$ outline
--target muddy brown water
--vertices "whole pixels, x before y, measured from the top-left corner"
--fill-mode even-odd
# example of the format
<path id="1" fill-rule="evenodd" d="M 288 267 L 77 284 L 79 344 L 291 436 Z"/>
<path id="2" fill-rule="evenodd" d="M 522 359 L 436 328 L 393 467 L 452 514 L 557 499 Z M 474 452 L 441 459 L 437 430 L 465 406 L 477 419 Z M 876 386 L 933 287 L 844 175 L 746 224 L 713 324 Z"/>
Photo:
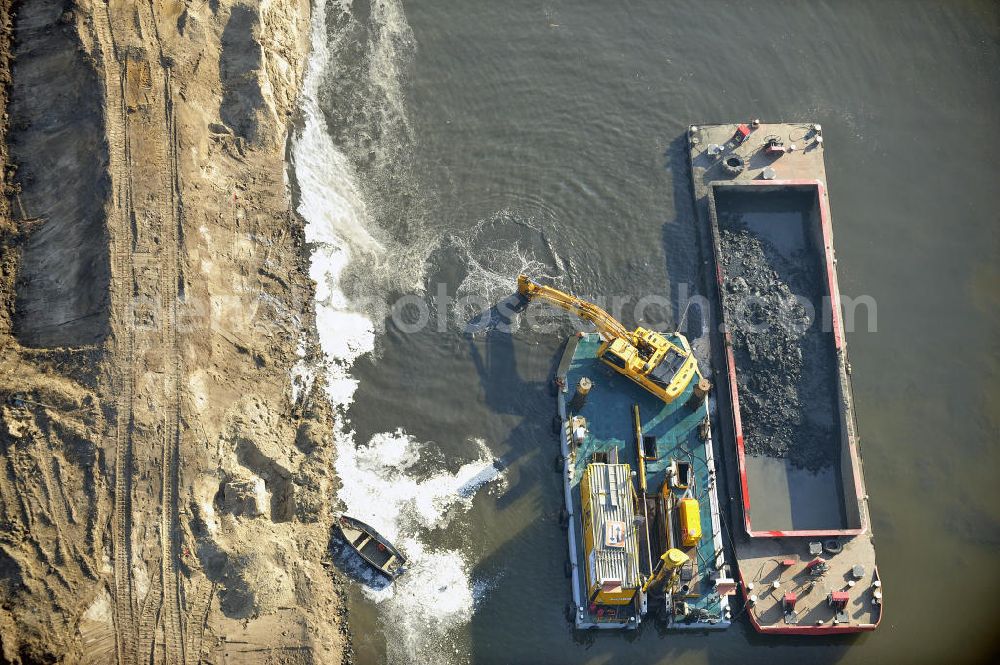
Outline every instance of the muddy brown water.
<path id="1" fill-rule="evenodd" d="M 456 663 L 889 663 L 988 662 L 995 651 L 1000 537 L 1000 419 L 997 238 L 1000 71 L 1000 10 L 990 2 L 628 2 L 475 3 L 444 0 L 404 5 L 416 48 L 404 75 L 405 141 L 386 146 L 385 114 L 364 112 L 380 95 L 368 93 L 363 74 L 384 65 L 375 54 L 349 53 L 325 101 L 332 134 L 356 165 L 366 198 L 384 231 L 404 239 L 423 234 L 438 238 L 425 278 L 430 293 L 440 281 L 453 293 L 470 274 L 514 281 L 518 254 L 530 254 L 568 287 L 586 295 L 667 295 L 675 304 L 657 313 L 670 324 L 682 318 L 675 303 L 692 290 L 699 264 L 683 137 L 687 124 L 748 119 L 811 121 L 823 124 L 841 290 L 852 297 L 872 296 L 878 313 L 848 321 L 854 389 L 887 615 L 875 634 L 820 639 L 761 638 L 741 620 L 724 634 L 663 634 L 652 622 L 633 634 L 574 634 L 566 622 L 565 539 L 558 520 L 562 497 L 550 424 L 554 405 L 547 383 L 560 342 L 559 334 L 525 331 L 468 338 L 454 324 L 445 332 L 405 333 L 391 323 L 379 340 L 381 356 L 355 365 L 359 388 L 350 416 L 359 441 L 396 427 L 436 446 L 438 463 L 453 468 L 468 458 L 467 437 L 482 437 L 507 466 L 503 495 L 477 494 L 470 512 L 425 535 L 428 545 L 461 549 L 480 591 L 472 618 L 449 628 L 434 659 Z M 381 663 L 391 631 L 376 605 L 354 590 L 350 609 L 358 663 Z M 343 36 L 343 24 L 330 20 L 331 43 Z M 355 7 L 363 22 L 370 6 Z"/>
<path id="2" fill-rule="evenodd" d="M 562 617 L 569 590 L 563 575 L 564 540 L 557 521 L 561 498 L 559 479 L 552 471 L 551 400 L 545 384 L 559 340 L 557 336 L 530 333 L 466 341 L 459 333 L 404 334 L 389 327 L 379 361 L 357 365 L 360 388 L 352 415 L 360 436 L 397 425 L 459 459 L 465 435 L 483 436 L 508 463 L 508 491 L 498 500 L 479 496 L 470 516 L 430 537 L 434 543 L 464 546 L 474 577 L 498 580 L 482 598 L 470 622 L 455 629 L 447 660 L 481 663 L 659 662 L 973 662 L 993 650 L 1000 512 L 996 482 L 998 389 L 995 154 L 1000 147 L 994 126 L 1000 66 L 996 7 L 985 3 L 849 4 L 597 3 L 494 4 L 471 9 L 464 3 L 438 2 L 405 7 L 418 49 L 409 71 L 407 101 L 420 194 L 430 200 L 423 222 L 441 233 L 504 235 L 492 225 L 476 226 L 508 209 L 509 218 L 540 230 L 524 232 L 522 244 L 552 248 L 580 292 L 640 296 L 653 291 L 676 295 L 694 271 L 691 203 L 680 137 L 688 123 L 748 117 L 817 121 L 826 129 L 829 180 L 842 291 L 878 302 L 876 333 L 862 320 L 848 336 L 880 568 L 886 587 L 886 619 L 876 634 L 816 641 L 758 637 L 743 623 L 720 635 L 662 635 L 652 624 L 632 635 L 573 635 Z M 358 594 L 351 613 L 360 662 L 379 662 L 384 654 L 377 609 Z M 466 270 L 464 263 L 441 251 L 429 275 L 455 286 Z M 945 570 L 930 566 L 929 547 L 945 560 Z M 371 189 L 392 202 L 396 195 L 384 185 Z"/>

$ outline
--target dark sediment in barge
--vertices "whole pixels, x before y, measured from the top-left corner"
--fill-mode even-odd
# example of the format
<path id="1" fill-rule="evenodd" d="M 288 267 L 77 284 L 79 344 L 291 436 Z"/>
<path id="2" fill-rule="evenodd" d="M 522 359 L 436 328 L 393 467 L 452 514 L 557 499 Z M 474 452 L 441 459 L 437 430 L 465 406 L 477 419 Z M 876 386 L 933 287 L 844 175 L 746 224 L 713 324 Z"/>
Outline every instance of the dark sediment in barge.
<path id="1" fill-rule="evenodd" d="M 755 232 L 740 212 L 740 201 L 732 195 L 720 196 L 720 204 L 727 200 L 733 205 L 720 217 L 721 239 L 726 296 L 724 303 L 731 326 L 733 348 L 740 371 L 737 375 L 741 397 L 740 405 L 748 455 L 787 458 L 797 467 L 816 470 L 837 462 L 840 451 L 833 397 L 827 389 L 835 373 L 835 362 L 821 316 L 823 292 L 818 272 L 809 268 L 816 265 L 816 255 L 803 244 L 787 243 L 782 247 Z M 789 236 L 799 229 L 791 228 Z"/>

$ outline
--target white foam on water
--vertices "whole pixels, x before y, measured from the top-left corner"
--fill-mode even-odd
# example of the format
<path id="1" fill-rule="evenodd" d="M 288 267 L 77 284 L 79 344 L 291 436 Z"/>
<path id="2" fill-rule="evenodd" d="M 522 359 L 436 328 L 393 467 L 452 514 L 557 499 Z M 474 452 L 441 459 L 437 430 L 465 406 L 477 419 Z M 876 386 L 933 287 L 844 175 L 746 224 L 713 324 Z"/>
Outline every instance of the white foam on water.
<path id="1" fill-rule="evenodd" d="M 484 441 L 476 439 L 471 441 L 479 456 L 476 460 L 462 464 L 456 470 L 438 469 L 421 474 L 424 448 L 432 444 L 422 443 L 401 430 L 374 435 L 366 446 L 339 445 L 335 468 L 344 485 L 337 495 L 345 504 L 347 513 L 370 524 L 398 546 L 408 557 L 407 571 L 391 586 L 364 588 L 365 594 L 380 607 L 380 622 L 387 636 L 387 652 L 390 662 L 456 663 L 462 653 L 452 631 L 470 621 L 479 601 L 491 586 L 473 580 L 465 554 L 457 549 L 428 547 L 423 539 L 429 531 L 444 528 L 457 516 L 470 508 L 476 491 L 488 483 L 503 484 L 504 480 Z"/>
<path id="2" fill-rule="evenodd" d="M 490 317 L 493 308 L 500 303 L 508 302 L 515 290 L 518 275 L 526 274 L 534 279 L 558 286 L 563 280 L 565 262 L 555 251 L 542 226 L 533 218 L 511 209 L 502 209 L 477 222 L 470 230 L 450 235 L 448 241 L 465 267 L 466 273 L 456 290 L 453 311 L 449 313 L 454 320 L 467 323 L 465 332 L 474 334 L 499 327 L 510 332 L 518 330 L 521 317 L 514 316 L 508 321 Z"/>
<path id="3" fill-rule="evenodd" d="M 357 358 L 374 349 L 374 328 L 370 320 L 353 310 L 339 287 L 339 277 L 351 260 L 353 251 L 362 254 L 378 254 L 383 248 L 365 229 L 366 207 L 355 185 L 356 175 L 346 156 L 337 149 L 326 130 L 319 102 L 319 90 L 330 55 L 326 42 L 324 5 L 319 1 L 314 8 L 311 32 L 312 51 L 308 64 L 301 97 L 302 127 L 293 141 L 292 156 L 300 197 L 298 211 L 306 221 L 305 238 L 312 246 L 309 276 L 316 282 L 316 322 L 320 344 L 326 355 L 326 389 L 328 398 L 336 407 L 347 407 L 351 402 L 357 383 L 350 375 L 350 367 Z"/>
<path id="4" fill-rule="evenodd" d="M 471 619 L 477 599 L 489 588 L 472 581 L 465 553 L 457 549 L 430 548 L 425 536 L 448 525 L 454 517 L 469 509 L 477 489 L 502 477 L 484 441 L 472 440 L 476 459 L 438 468 L 422 453 L 432 444 L 419 442 L 401 430 L 374 435 L 366 445 L 357 446 L 346 415 L 358 385 L 351 372 L 355 360 L 375 350 L 377 328 L 364 310 L 345 295 L 342 278 L 353 262 L 392 267 L 394 248 L 377 240 L 354 166 L 328 133 L 319 100 L 321 88 L 332 62 L 325 4 L 320 0 L 314 6 L 311 31 L 312 48 L 301 96 L 302 125 L 292 141 L 292 162 L 299 190 L 298 211 L 306 222 L 305 237 L 311 248 L 310 277 L 316 282 L 316 323 L 324 360 L 311 366 L 303 345 L 292 373 L 294 399 L 311 383 L 311 371 L 323 371 L 326 395 L 334 409 L 337 460 L 335 467 L 342 484 L 337 496 L 351 515 L 371 524 L 402 549 L 409 559 L 409 570 L 393 585 L 380 590 L 366 589 L 366 594 L 378 604 L 390 662 L 452 663 L 466 659 L 453 633 Z M 397 0 L 373 2 L 371 14 L 381 16 L 372 59 L 373 76 L 398 66 L 391 56 L 392 29 L 409 31 Z M 397 91 L 385 96 L 391 104 L 401 104 Z M 345 14 L 350 8 L 342 2 L 333 9 Z M 387 79 L 399 78 L 396 70 Z"/>
<path id="5" fill-rule="evenodd" d="M 395 638 L 387 642 L 388 661 L 396 663 L 415 663 L 454 662 L 466 660 L 455 640 L 450 635 L 452 628 L 467 623 L 472 617 L 475 602 L 469 579 L 468 565 L 458 551 L 427 549 L 417 539 L 404 539 L 402 543 L 410 557 L 410 568 L 393 585 L 369 595 L 377 595 L 383 608 L 381 622 Z"/>
<path id="6" fill-rule="evenodd" d="M 469 508 L 476 491 L 486 484 L 502 478 L 484 441 L 476 438 L 470 442 L 478 454 L 478 459 L 463 464 L 453 471 L 442 468 L 423 475 L 418 471 L 423 449 L 430 444 L 420 442 L 400 429 L 392 433 L 375 434 L 367 445 L 339 447 L 335 467 L 340 479 L 351 479 L 352 483 L 345 482 L 337 496 L 345 503 L 348 514 L 370 524 L 391 540 L 446 526 L 455 515 Z"/>
<path id="7" fill-rule="evenodd" d="M 523 217 L 515 211 L 504 209 L 478 221 L 472 229 L 452 236 L 449 240 L 458 250 L 467 272 L 455 295 L 494 304 L 514 291 L 517 275 L 524 273 L 536 278 L 556 280 L 559 274 L 549 266 L 550 262 L 538 257 L 530 242 L 535 240 L 535 244 L 548 242 L 541 230 L 535 226 L 532 219 Z M 550 250 L 549 244 L 544 244 L 545 249 Z"/>
<path id="8" fill-rule="evenodd" d="M 429 531 L 447 526 L 455 516 L 470 508 L 475 492 L 489 482 L 503 489 L 504 480 L 483 440 L 471 440 L 478 453 L 478 459 L 462 464 L 456 471 L 438 470 L 422 478 L 412 473 L 422 460 L 422 450 L 427 446 L 402 431 L 375 435 L 368 444 L 339 457 L 336 466 L 339 476 L 358 480 L 339 495 L 352 515 L 359 515 L 400 545 L 409 558 L 407 571 L 394 585 L 376 590 L 368 588 L 365 593 L 383 607 L 382 624 L 392 637 L 387 643 L 391 662 L 411 662 L 414 657 L 423 662 L 454 662 L 456 645 L 451 630 L 469 621 L 486 589 L 479 580 L 473 581 L 464 554 L 456 549 L 428 548 L 419 537 Z"/>

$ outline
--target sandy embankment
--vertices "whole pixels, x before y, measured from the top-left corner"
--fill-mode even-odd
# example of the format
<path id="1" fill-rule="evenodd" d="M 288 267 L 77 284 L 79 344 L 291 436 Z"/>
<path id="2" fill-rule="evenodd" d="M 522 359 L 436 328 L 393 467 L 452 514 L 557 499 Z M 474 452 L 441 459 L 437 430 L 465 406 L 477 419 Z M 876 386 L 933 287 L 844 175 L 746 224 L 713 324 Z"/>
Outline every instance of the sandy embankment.
<path id="1" fill-rule="evenodd" d="M 329 541 L 333 487 L 330 413 L 315 384 L 291 389 L 290 370 L 317 349 L 301 220 L 291 211 L 285 179 L 285 147 L 308 48 L 308 0 L 160 2 L 38 0 L 20 5 L 13 25 L 0 1 L 0 78 L 4 86 L 4 197 L 0 199 L 0 521 L 0 653 L 7 662 L 160 662 L 343 662 L 348 651 L 343 596 L 336 580 L 322 565 Z M 8 56 L 12 33 L 15 59 L 11 82 Z"/>

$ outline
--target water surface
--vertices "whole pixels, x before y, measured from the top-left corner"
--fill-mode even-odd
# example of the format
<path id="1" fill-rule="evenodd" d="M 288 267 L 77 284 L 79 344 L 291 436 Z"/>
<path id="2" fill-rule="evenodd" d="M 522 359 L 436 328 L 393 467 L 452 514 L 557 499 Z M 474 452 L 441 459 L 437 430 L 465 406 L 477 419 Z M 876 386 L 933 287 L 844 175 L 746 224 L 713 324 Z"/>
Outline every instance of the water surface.
<path id="1" fill-rule="evenodd" d="M 1000 537 L 1000 376 L 997 237 L 1000 76 L 1000 18 L 996 3 L 974 2 L 492 2 L 445 0 L 404 4 L 374 0 L 343 11 L 331 2 L 321 34 L 327 47 L 312 127 L 331 142 L 310 173 L 324 178 L 304 187 L 307 149 L 295 164 L 300 188 L 324 192 L 309 208 L 331 271 L 317 273 L 330 321 L 330 347 L 344 421 L 339 445 L 362 449 L 343 474 L 340 500 L 358 507 L 358 487 L 373 482 L 402 490 L 385 511 L 371 511 L 430 563 L 396 597 L 352 587 L 351 622 L 358 662 L 583 663 L 970 662 L 985 659 L 994 647 Z M 721 635 L 663 635 L 651 621 L 637 634 L 574 635 L 566 621 L 565 537 L 557 522 L 562 496 L 551 424 L 554 402 L 547 384 L 561 339 L 557 332 L 465 333 L 453 320 L 437 331 L 439 309 L 429 308 L 430 327 L 408 333 L 387 317 L 386 303 L 403 294 L 504 296 L 521 268 L 553 277 L 583 295 L 678 298 L 696 288 L 695 226 L 682 137 L 688 124 L 752 118 L 822 123 L 842 291 L 876 298 L 877 317 L 858 320 L 848 337 L 886 617 L 876 634 L 817 640 L 758 637 L 742 621 Z M 677 306 L 649 310 L 650 322 L 678 322 Z M 402 328 L 422 315 L 414 304 Z M 363 342 L 336 335 L 352 328 Z M 304 147 L 320 145 L 307 130 Z"/>

